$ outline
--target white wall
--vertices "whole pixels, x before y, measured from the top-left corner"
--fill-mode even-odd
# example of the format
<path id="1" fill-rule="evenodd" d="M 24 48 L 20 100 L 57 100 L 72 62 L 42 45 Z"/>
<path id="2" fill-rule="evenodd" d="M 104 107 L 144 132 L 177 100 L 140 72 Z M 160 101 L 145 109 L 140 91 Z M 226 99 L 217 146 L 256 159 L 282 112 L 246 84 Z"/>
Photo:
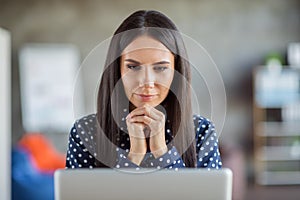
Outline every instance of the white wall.
<path id="1" fill-rule="evenodd" d="M 1 160 L 0 169 L 0 200 L 11 200 L 11 40 L 10 33 L 5 30 L 0 28 L 0 156 Z"/>

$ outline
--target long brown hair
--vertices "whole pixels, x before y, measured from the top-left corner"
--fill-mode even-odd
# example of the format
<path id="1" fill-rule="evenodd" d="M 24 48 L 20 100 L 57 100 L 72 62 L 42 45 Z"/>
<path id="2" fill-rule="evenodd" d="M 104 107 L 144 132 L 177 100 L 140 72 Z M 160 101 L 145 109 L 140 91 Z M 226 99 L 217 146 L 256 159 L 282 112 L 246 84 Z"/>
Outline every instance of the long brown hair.
<path id="1" fill-rule="evenodd" d="M 119 118 L 118 113 L 122 112 L 123 108 L 128 106 L 128 102 L 123 105 L 125 97 L 124 87 L 116 87 L 116 85 L 121 78 L 120 69 L 120 56 L 123 50 L 137 37 L 143 35 L 147 35 L 159 41 L 167 47 L 175 55 L 175 71 L 181 76 L 175 76 L 170 88 L 170 92 L 162 104 L 166 110 L 167 114 L 167 118 L 170 122 L 170 126 L 174 140 L 174 144 L 179 152 L 182 156 L 184 162 L 187 167 L 195 167 L 196 160 L 194 140 L 195 135 L 192 118 L 190 82 L 190 67 L 189 63 L 186 59 L 187 55 L 183 40 L 174 23 L 168 17 L 157 11 L 148 11 L 142 10 L 134 13 L 124 20 L 123 22 L 115 32 L 111 40 L 106 59 L 105 66 L 98 91 L 97 108 L 97 119 L 101 130 L 103 134 L 99 134 L 97 141 L 98 156 L 96 161 L 97 167 L 115 166 L 116 154 L 115 148 L 110 144 L 118 145 L 117 137 L 121 131 L 114 119 Z M 113 116 L 114 112 L 118 116 Z M 105 160 L 105 163 L 100 161 Z M 125 33 L 126 37 L 122 34 Z"/>

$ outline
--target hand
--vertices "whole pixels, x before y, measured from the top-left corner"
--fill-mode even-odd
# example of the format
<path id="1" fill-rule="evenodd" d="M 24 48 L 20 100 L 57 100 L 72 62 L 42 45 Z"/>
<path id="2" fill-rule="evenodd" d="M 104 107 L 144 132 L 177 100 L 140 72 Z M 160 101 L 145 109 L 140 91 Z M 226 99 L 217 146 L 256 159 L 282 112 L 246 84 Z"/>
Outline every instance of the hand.
<path id="1" fill-rule="evenodd" d="M 138 165 L 140 164 L 146 154 L 147 148 L 146 138 L 143 130 L 144 130 L 145 125 L 142 123 L 136 122 L 132 122 L 129 114 L 126 118 L 126 121 L 128 132 L 130 139 L 130 151 L 128 155 L 128 159 L 132 161 L 134 163 Z"/>
<path id="2" fill-rule="evenodd" d="M 149 144 L 150 150 L 155 157 L 158 157 L 162 155 L 167 152 L 167 147 L 165 141 L 165 115 L 160 111 L 148 105 L 144 105 L 144 106 L 137 108 L 130 113 L 128 117 L 129 119 L 130 117 L 130 123 L 136 123 L 144 125 L 143 129 L 150 129 L 150 137 Z M 145 136 L 148 137 L 148 135 Z"/>

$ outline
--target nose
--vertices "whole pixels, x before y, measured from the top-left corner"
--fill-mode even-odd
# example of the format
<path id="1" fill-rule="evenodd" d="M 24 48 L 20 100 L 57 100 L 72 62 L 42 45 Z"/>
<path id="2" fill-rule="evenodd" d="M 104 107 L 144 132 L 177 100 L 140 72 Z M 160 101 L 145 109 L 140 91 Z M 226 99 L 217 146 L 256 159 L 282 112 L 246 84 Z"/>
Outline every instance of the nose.
<path id="1" fill-rule="evenodd" d="M 140 86 L 144 86 L 145 87 L 150 88 L 154 87 L 155 79 L 155 75 L 153 71 L 152 73 L 151 67 L 145 67 L 145 71 L 143 76 L 144 76 L 141 84 L 140 85 Z"/>
<path id="2" fill-rule="evenodd" d="M 154 86 L 154 82 L 148 82 L 144 84 L 145 88 L 153 88 Z"/>

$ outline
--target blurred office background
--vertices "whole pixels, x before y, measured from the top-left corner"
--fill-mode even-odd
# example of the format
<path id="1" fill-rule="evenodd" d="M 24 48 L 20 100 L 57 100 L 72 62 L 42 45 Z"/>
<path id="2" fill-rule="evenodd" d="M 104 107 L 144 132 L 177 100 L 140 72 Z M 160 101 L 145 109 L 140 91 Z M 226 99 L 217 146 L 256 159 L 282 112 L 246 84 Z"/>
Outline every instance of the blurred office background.
<path id="1" fill-rule="evenodd" d="M 80 64 L 93 48 L 101 42 L 109 38 L 125 17 L 139 9 L 153 9 L 161 11 L 171 18 L 182 32 L 200 43 L 208 52 L 218 67 L 224 82 L 227 98 L 227 110 L 225 122 L 220 138 L 220 142 L 224 165 L 233 169 L 235 182 L 234 189 L 234 199 L 297 199 L 300 194 L 299 185 L 270 185 L 258 184 L 255 180 L 254 145 L 254 125 L 253 114 L 254 110 L 253 91 L 253 70 L 259 66 L 265 65 L 271 54 L 284 66 L 288 69 L 288 48 L 291 43 L 300 42 L 300 0 L 255 0 L 251 1 L 241 0 L 188 0 L 184 1 L 176 0 L 163 1 L 155 0 L 149 1 L 121 0 L 103 1 L 89 0 L 85 1 L 75 0 L 71 1 L 55 0 L 50 1 L 40 0 L 0 0 L 0 27 L 9 31 L 11 35 L 12 87 L 12 99 L 11 103 L 12 111 L 12 147 L 18 144 L 27 132 L 24 126 L 24 120 L 22 116 L 22 98 L 21 91 L 20 54 L 21 50 L 33 44 L 50 44 L 76 47 L 73 53 L 77 51 Z M 63 128 L 59 131 L 51 130 L 42 132 L 59 153 L 64 154 L 67 148 L 69 130 Z M 85 108 L 90 107 L 91 99 L 94 94 L 86 92 L 95 87 L 90 79 L 94 72 L 85 71 L 82 75 L 83 90 L 82 101 Z M 298 157 L 295 164 L 299 171 L 300 162 Z M 57 77 L 47 77 L 55 82 Z M 75 74 L 70 73 L 71 79 L 75 78 Z M 69 122 L 70 129 L 73 123 Z"/>

